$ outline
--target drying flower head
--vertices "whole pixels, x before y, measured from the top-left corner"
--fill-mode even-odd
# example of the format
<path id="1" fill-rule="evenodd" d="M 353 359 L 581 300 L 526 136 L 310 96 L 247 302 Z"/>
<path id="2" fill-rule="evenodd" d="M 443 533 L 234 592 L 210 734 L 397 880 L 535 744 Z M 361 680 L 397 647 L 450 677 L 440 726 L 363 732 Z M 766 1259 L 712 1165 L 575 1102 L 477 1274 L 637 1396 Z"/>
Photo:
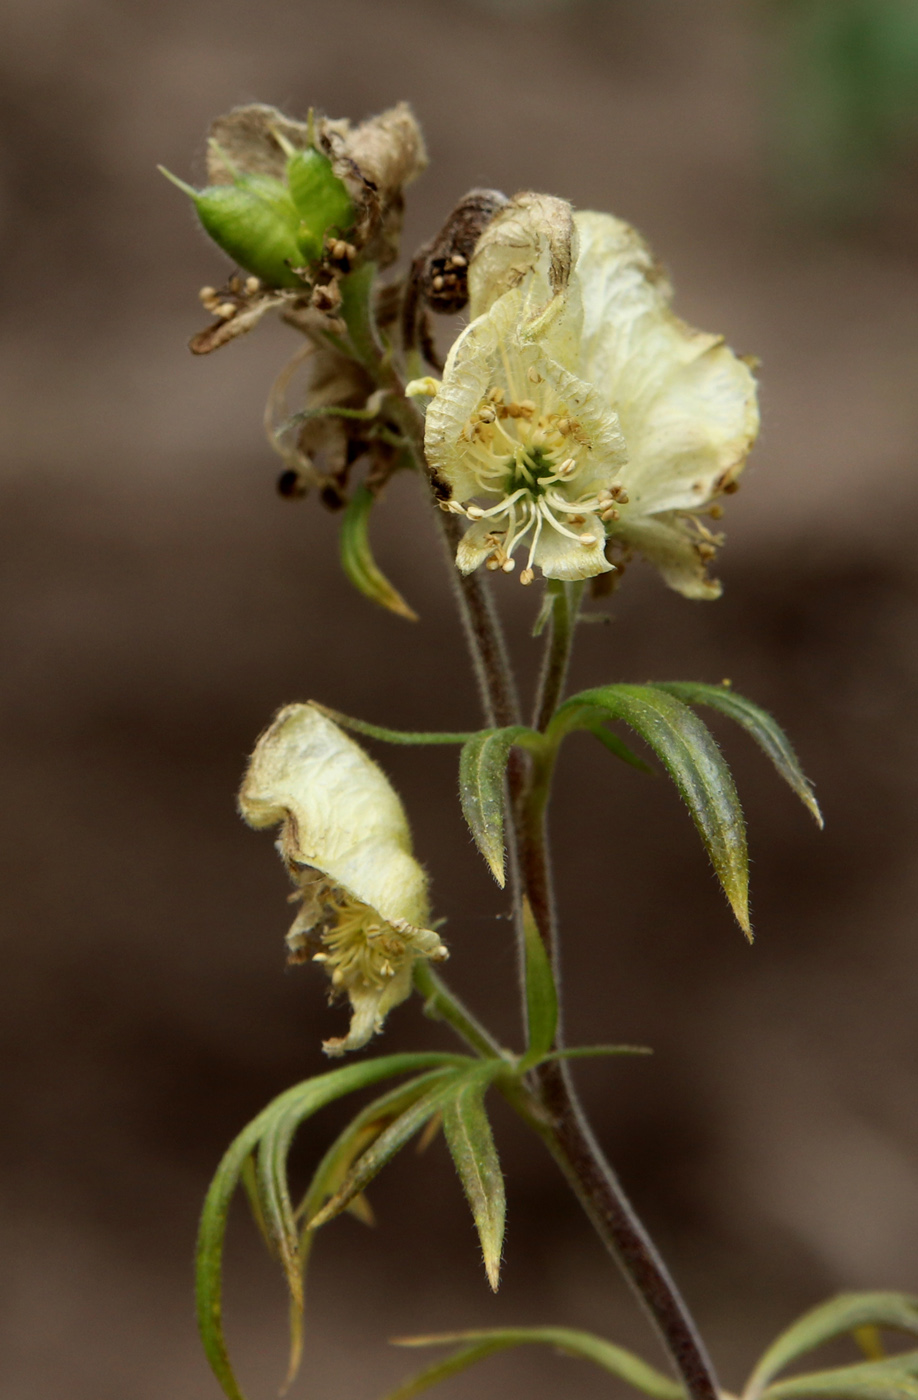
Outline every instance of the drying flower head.
<path id="1" fill-rule="evenodd" d="M 348 1036 L 324 1042 L 324 1049 L 332 1056 L 363 1046 L 381 1026 L 389 1010 L 410 995 L 413 963 L 419 957 L 440 960 L 448 955 L 437 934 L 424 926 L 429 918 L 426 875 L 411 853 L 410 832 L 401 802 L 380 768 L 330 719 L 312 704 L 295 704 L 282 709 L 258 741 L 239 795 L 240 812 L 250 825 L 259 829 L 281 823 L 277 847 L 297 887 L 301 908 L 286 937 L 292 962 L 312 960 L 326 966 L 334 993 L 346 992 L 353 1010 Z"/>
<path id="2" fill-rule="evenodd" d="M 715 497 L 734 489 L 759 426 L 754 381 L 750 368 L 719 337 L 691 329 L 670 311 L 671 289 L 642 239 L 630 226 L 606 214 L 573 213 L 564 201 L 527 193 L 516 197 L 481 236 L 469 269 L 471 322 L 450 350 L 441 384 L 419 380 L 408 392 L 434 395 L 427 411 L 425 444 L 428 460 L 444 494 L 443 506 L 470 520 L 456 559 L 463 573 L 484 564 L 511 573 L 522 558 L 521 582 L 531 583 L 537 566 L 547 578 L 578 580 L 612 570 L 609 553 L 639 550 L 658 567 L 667 583 L 690 598 L 716 598 L 721 588 L 706 573 L 720 539 L 701 519 L 702 512 L 719 517 Z"/>

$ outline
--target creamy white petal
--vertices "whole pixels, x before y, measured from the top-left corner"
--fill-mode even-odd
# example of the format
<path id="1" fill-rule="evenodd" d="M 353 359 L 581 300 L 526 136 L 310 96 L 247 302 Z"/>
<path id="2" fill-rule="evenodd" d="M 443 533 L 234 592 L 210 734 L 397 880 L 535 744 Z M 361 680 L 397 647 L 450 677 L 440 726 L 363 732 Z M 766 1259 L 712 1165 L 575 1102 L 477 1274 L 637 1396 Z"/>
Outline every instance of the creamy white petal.
<path id="1" fill-rule="evenodd" d="M 328 1056 L 336 1057 L 365 1046 L 373 1036 L 381 1030 L 389 1011 L 408 998 L 412 989 L 412 961 L 403 964 L 381 990 L 373 987 L 349 987 L 348 993 L 352 1009 L 352 1016 L 348 1032 L 345 1037 L 327 1039 L 323 1043 L 323 1049 Z"/>
<path id="2" fill-rule="evenodd" d="M 527 281 L 531 315 L 566 288 L 577 253 L 577 236 L 570 205 L 564 200 L 531 192 L 519 194 L 492 220 L 478 241 L 469 269 L 469 310 L 473 319 L 487 311 L 500 296 Z"/>
<path id="3" fill-rule="evenodd" d="M 576 476 L 572 479 L 570 495 L 585 496 L 624 479 L 624 469 L 629 457 L 628 447 L 616 414 L 591 384 L 571 373 L 549 355 L 541 355 L 533 362 L 537 371 L 554 392 L 557 403 L 577 424 L 581 431 L 580 438 L 573 451 L 577 461 Z"/>
<path id="4" fill-rule="evenodd" d="M 613 566 L 606 560 L 604 552 L 605 532 L 602 522 L 594 515 L 590 515 L 576 528 L 578 533 L 591 536 L 592 544 L 585 545 L 548 527 L 542 530 L 534 555 L 534 561 L 542 571 L 545 577 L 571 581 L 580 580 L 610 571 Z"/>
<path id="5" fill-rule="evenodd" d="M 517 290 L 507 294 L 486 314 L 473 321 L 454 343 L 447 359 L 439 392 L 428 407 L 425 426 L 425 450 L 429 465 L 451 487 L 456 500 L 465 501 L 479 492 L 478 482 L 472 470 L 465 433 L 470 416 L 497 381 L 507 386 L 512 394 L 525 398 L 526 368 L 515 333 L 519 324 L 523 301 L 522 291 Z"/>
<path id="6" fill-rule="evenodd" d="M 429 919 L 425 873 L 411 854 L 410 832 L 401 802 L 385 775 L 366 753 L 321 711 L 306 703 L 282 708 L 256 746 L 239 797 L 240 812 L 251 826 L 262 827 L 283 823 L 278 847 L 290 866 L 307 866 L 319 870 L 390 922 L 402 920 L 421 926 Z"/>
<path id="7" fill-rule="evenodd" d="M 467 574 L 472 572 L 483 563 L 494 551 L 494 523 L 488 520 L 481 520 L 474 523 L 466 530 L 457 548 L 456 563 L 461 572 Z"/>
<path id="8" fill-rule="evenodd" d="M 699 541 L 683 518 L 671 512 L 653 516 L 633 516 L 611 527 L 610 536 L 637 550 L 658 569 L 668 585 L 688 598 L 698 600 L 713 600 L 720 596 L 722 588 L 718 580 L 709 578 L 707 574 L 707 562 L 698 552 Z"/>
<path id="9" fill-rule="evenodd" d="M 740 471 L 759 427 L 755 385 L 751 369 L 731 352 L 720 337 L 695 331 L 670 311 L 671 288 L 640 236 L 625 223 L 603 214 L 580 213 L 574 217 L 580 234 L 580 255 L 575 273 L 582 284 L 583 309 L 582 374 L 605 395 L 618 415 L 629 451 L 629 464 L 622 477 L 634 505 L 644 514 L 702 505 Z"/>

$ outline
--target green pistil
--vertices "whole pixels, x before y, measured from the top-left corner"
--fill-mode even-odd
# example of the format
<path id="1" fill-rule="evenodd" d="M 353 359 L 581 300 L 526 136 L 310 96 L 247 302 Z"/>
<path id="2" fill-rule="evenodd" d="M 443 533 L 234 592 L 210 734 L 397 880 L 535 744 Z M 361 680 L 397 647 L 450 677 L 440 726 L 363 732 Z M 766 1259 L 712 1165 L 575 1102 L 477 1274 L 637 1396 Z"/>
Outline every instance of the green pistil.
<path id="1" fill-rule="evenodd" d="M 510 458 L 507 462 L 508 475 L 506 479 L 505 490 L 508 495 L 521 488 L 526 488 L 533 497 L 543 496 L 548 488 L 545 483 L 548 478 L 554 477 L 556 469 L 552 455 L 539 447 L 528 447 L 519 458 Z"/>

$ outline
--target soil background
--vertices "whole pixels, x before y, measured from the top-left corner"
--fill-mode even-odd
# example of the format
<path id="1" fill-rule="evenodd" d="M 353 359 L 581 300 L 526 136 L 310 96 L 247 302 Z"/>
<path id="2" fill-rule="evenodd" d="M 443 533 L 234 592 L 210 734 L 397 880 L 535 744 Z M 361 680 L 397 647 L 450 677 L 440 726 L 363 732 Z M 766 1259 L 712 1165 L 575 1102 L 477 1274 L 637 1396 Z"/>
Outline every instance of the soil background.
<path id="1" fill-rule="evenodd" d="M 336 522 L 314 502 L 281 501 L 259 423 L 269 383 L 292 349 L 292 332 L 271 325 L 201 362 L 183 348 L 203 322 L 195 292 L 225 269 L 155 165 L 200 178 L 209 119 L 243 100 L 362 117 L 407 97 L 426 128 L 432 167 L 410 193 L 405 249 L 431 234 L 467 187 L 540 188 L 635 222 L 672 270 L 680 314 L 762 358 L 764 433 L 739 495 L 729 505 L 721 603 L 689 604 L 636 566 L 611 604 L 612 625 L 585 628 L 573 682 L 721 677 L 777 713 L 791 733 L 827 814 L 822 836 L 743 736 L 714 724 L 735 769 L 750 824 L 756 945 L 744 945 L 675 794 L 577 739 L 565 754 L 554 821 L 572 1039 L 649 1043 L 653 1059 L 586 1064 L 576 1072 L 601 1136 L 695 1310 L 727 1387 L 736 1388 L 762 1347 L 802 1309 L 843 1288 L 918 1288 L 918 812 L 918 568 L 915 557 L 918 336 L 918 220 L 909 163 L 893 171 L 870 220 L 842 229 L 800 222 L 783 203 L 770 171 L 768 102 L 775 53 L 765 8 L 748 0 L 611 0 L 536 8 L 419 0 L 156 0 L 7 0 L 0 23 L 0 218 L 2 222 L 0 520 L 3 1218 L 0 1392 L 5 1400 L 204 1400 L 219 1394 L 197 1346 L 191 1299 L 196 1213 L 227 1141 L 275 1093 L 324 1067 L 318 1043 L 343 1023 L 314 973 L 283 968 L 287 886 L 267 836 L 250 833 L 234 814 L 234 793 L 252 740 L 281 702 L 312 697 L 391 726 L 474 728 L 477 708 L 426 506 L 412 481 L 397 481 L 373 522 L 380 563 L 423 615 L 413 627 L 350 593 L 336 566 Z M 654 1339 L 541 1150 L 500 1110 L 496 1129 L 510 1184 L 504 1286 L 490 1299 L 465 1205 L 440 1142 L 422 1160 L 409 1151 L 372 1189 L 376 1231 L 345 1217 L 320 1238 L 308 1284 L 307 1362 L 295 1395 L 372 1400 L 419 1361 L 385 1345 L 393 1334 L 546 1321 L 593 1329 L 658 1360 Z M 381 753 L 407 804 L 452 951 L 450 977 L 509 1042 L 517 1036 L 507 909 L 461 825 L 452 751 Z M 253 1396 L 274 1394 L 285 1364 L 283 1291 L 241 1212 L 228 1259 L 228 1324 L 241 1375 Z M 450 1383 L 457 1397 L 588 1397 L 618 1387 L 575 1361 L 519 1351 Z M 524 676 L 535 673 L 534 597 L 508 579 L 499 589 Z M 385 1050 L 449 1041 L 410 1004 L 390 1019 Z M 343 1118 L 331 1111 L 303 1136 L 303 1171 Z"/>

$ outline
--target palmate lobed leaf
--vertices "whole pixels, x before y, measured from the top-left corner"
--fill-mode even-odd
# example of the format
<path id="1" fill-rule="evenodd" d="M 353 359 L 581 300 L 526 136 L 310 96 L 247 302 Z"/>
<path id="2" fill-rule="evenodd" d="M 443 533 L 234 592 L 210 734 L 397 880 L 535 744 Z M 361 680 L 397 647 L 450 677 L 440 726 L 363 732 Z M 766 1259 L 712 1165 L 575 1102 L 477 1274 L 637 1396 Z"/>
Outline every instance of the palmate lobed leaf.
<path id="1" fill-rule="evenodd" d="M 625 722 L 647 742 L 663 763 L 687 805 L 738 923 L 748 938 L 752 938 L 748 909 L 748 861 L 744 820 L 732 776 L 711 733 L 694 712 L 678 698 L 654 686 L 610 685 L 581 692 L 564 703 L 554 715 L 545 737 L 556 742 L 566 733 L 578 728 L 590 729 L 597 719 L 616 719 Z"/>
<path id="2" fill-rule="evenodd" d="M 753 1371 L 743 1393 L 743 1400 L 756 1400 L 768 1386 L 770 1392 L 775 1377 L 790 1364 L 829 1341 L 866 1327 L 887 1328 L 918 1337 L 918 1298 L 895 1292 L 846 1293 L 814 1308 L 797 1320 L 766 1350 Z"/>
<path id="3" fill-rule="evenodd" d="M 396 1345 L 413 1347 L 464 1343 L 461 1349 L 408 1380 L 386 1396 L 384 1400 L 410 1400 L 421 1392 L 489 1355 L 521 1345 L 532 1344 L 546 1345 L 572 1357 L 588 1360 L 657 1400 L 683 1400 L 684 1392 L 681 1386 L 630 1352 L 593 1334 L 572 1329 L 553 1327 L 511 1329 L 491 1329 L 396 1339 Z"/>
<path id="4" fill-rule="evenodd" d="M 459 1066 L 475 1063 L 464 1056 L 433 1053 L 407 1053 L 373 1059 L 336 1069 L 297 1085 L 277 1097 L 238 1135 L 223 1157 L 206 1196 L 199 1227 L 196 1264 L 196 1291 L 198 1323 L 204 1350 L 215 1375 L 229 1400 L 245 1400 L 230 1362 L 223 1330 L 222 1311 L 222 1263 L 225 1234 L 230 1203 L 253 1152 L 276 1120 L 293 1112 L 299 1124 L 332 1101 L 389 1077 L 440 1067 Z M 286 1234 L 286 1223 L 270 1220 L 260 1202 L 266 1229 L 273 1239 Z"/>
<path id="5" fill-rule="evenodd" d="M 791 744 L 783 730 L 769 713 L 745 698 L 735 693 L 728 684 L 718 686 L 692 682 L 655 683 L 655 688 L 662 690 L 691 705 L 707 705 L 732 719 L 749 733 L 813 816 L 820 828 L 824 825 L 822 814 L 811 785 L 804 774 Z"/>
<path id="6" fill-rule="evenodd" d="M 478 731 L 465 743 L 461 752 L 459 774 L 461 807 L 477 846 L 489 865 L 498 884 L 503 888 L 505 882 L 503 833 L 504 825 L 504 782 L 511 748 L 516 744 L 532 748 L 542 747 L 543 737 L 536 731 L 522 725 Z"/>

